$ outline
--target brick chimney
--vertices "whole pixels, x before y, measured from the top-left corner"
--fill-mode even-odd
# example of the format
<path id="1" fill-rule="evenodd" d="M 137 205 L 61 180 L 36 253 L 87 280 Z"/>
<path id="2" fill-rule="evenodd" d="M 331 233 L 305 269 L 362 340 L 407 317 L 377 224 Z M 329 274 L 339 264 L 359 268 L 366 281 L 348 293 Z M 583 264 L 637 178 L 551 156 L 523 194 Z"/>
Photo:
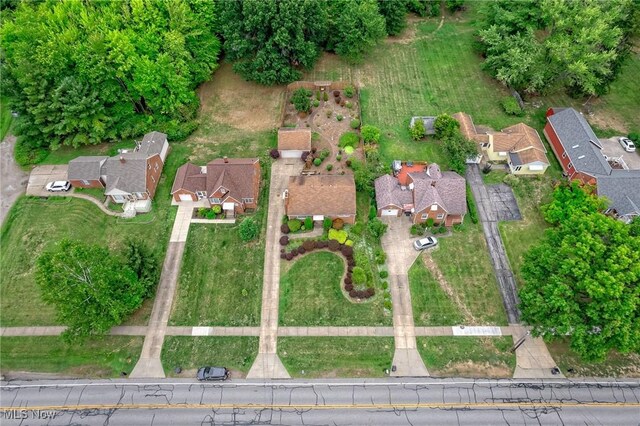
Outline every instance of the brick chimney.
<path id="1" fill-rule="evenodd" d="M 223 161 L 224 163 L 228 163 L 229 161 L 228 162 L 228 158 L 227 156 L 223 156 Z"/>

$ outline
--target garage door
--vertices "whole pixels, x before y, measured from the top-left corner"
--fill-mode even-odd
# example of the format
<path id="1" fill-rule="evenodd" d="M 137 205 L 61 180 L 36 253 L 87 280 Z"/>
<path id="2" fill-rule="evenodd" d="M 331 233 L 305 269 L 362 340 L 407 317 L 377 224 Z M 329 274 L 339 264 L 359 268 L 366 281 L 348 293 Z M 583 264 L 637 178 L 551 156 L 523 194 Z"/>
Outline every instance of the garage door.
<path id="1" fill-rule="evenodd" d="M 180 201 L 192 201 L 193 199 L 191 195 L 189 194 L 179 194 L 180 197 Z"/>
<path id="2" fill-rule="evenodd" d="M 384 216 L 398 216 L 398 209 L 384 209 L 381 211 L 381 215 Z"/>
<path id="3" fill-rule="evenodd" d="M 296 150 L 282 150 L 281 153 L 281 157 L 284 158 L 300 158 L 302 154 L 302 151 Z"/>

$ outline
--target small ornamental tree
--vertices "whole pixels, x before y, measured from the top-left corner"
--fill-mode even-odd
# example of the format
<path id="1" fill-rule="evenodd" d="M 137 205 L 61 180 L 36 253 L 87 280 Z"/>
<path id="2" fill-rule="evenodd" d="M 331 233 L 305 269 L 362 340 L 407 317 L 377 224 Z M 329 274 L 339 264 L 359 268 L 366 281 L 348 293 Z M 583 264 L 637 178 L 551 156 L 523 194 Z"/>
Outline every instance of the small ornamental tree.
<path id="1" fill-rule="evenodd" d="M 254 219 L 246 217 L 241 223 L 238 230 L 241 240 L 247 242 L 252 240 L 256 238 L 259 233 L 259 229 L 257 224 Z"/>
<path id="2" fill-rule="evenodd" d="M 435 134 L 438 139 L 443 139 L 455 136 L 459 134 L 459 124 L 457 120 L 447 114 L 440 114 L 434 122 L 434 126 Z"/>
<path id="3" fill-rule="evenodd" d="M 426 131 L 423 120 L 422 119 L 418 119 L 414 121 L 414 126 L 410 127 L 410 131 L 412 139 L 417 141 L 425 137 L 426 135 Z"/>
<path id="4" fill-rule="evenodd" d="M 311 104 L 310 99 L 311 93 L 307 90 L 303 88 L 298 88 L 300 89 L 295 90 L 291 98 L 291 101 L 294 105 L 295 109 L 299 112 L 309 112 L 311 108 Z"/>
<path id="5" fill-rule="evenodd" d="M 361 285 L 366 283 L 366 274 L 363 268 L 357 266 L 353 268 L 352 277 L 353 282 L 357 285 Z"/>
<path id="6" fill-rule="evenodd" d="M 466 160 L 471 157 L 477 155 L 478 149 L 475 143 L 467 139 L 460 134 L 458 134 L 448 137 L 443 140 L 443 145 L 445 153 L 448 155 L 451 169 L 455 170 L 458 174 L 463 174 L 466 167 Z"/>
<path id="7" fill-rule="evenodd" d="M 381 135 L 380 129 L 374 126 L 370 125 L 364 125 L 361 129 L 361 134 L 363 139 L 365 143 L 379 143 Z"/>

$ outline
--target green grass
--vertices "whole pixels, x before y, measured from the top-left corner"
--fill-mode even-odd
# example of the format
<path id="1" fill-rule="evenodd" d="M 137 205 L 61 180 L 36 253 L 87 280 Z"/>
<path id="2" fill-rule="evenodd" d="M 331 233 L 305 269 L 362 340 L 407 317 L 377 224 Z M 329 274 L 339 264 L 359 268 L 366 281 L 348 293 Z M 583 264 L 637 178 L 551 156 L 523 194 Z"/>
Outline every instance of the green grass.
<path id="1" fill-rule="evenodd" d="M 54 197 L 44 200 L 26 197 L 20 197 L 16 202 L 5 219 L 0 236 L 0 241 L 3 251 L 0 261 L 0 275 L 2 279 L 0 290 L 0 321 L 3 326 L 29 326 L 57 324 L 53 308 L 42 301 L 34 277 L 36 260 L 41 253 L 52 248 L 54 244 L 64 238 L 69 238 L 85 242 L 106 245 L 112 249 L 117 250 L 127 237 L 136 237 L 149 242 L 163 257 L 172 219 L 166 210 L 153 221 L 147 224 L 131 223 L 106 215 L 92 203 L 82 199 Z"/>
<path id="2" fill-rule="evenodd" d="M 621 354 L 616 352 L 611 352 L 607 358 L 602 362 L 588 362 L 581 359 L 574 351 L 570 349 L 568 341 L 564 340 L 559 340 L 547 344 L 550 354 L 556 362 L 558 366 L 566 377 L 601 377 L 624 378 L 640 378 L 640 353 Z"/>
<path id="3" fill-rule="evenodd" d="M 287 337 L 278 339 L 278 355 L 292 377 L 318 378 L 343 377 L 385 377 L 384 370 L 390 368 L 393 357 L 394 347 L 393 338 L 355 337 Z"/>
<path id="4" fill-rule="evenodd" d="M 454 231 L 452 236 L 439 238 L 439 247 L 430 253 L 448 283 L 473 316 L 476 324 L 499 325 L 506 325 L 507 321 L 504 309 L 494 273 L 491 265 L 484 235 L 480 224 L 472 224 L 467 216 L 463 230 L 459 231 Z M 449 323 L 455 318 L 447 314 L 445 318 L 438 318 L 430 313 L 426 317 L 420 309 L 428 307 L 430 303 L 436 303 L 438 299 L 428 302 L 418 300 L 414 302 L 414 316 L 416 320 L 416 325 L 434 325 L 441 321 Z M 440 309 L 446 309 L 446 305 Z"/>
<path id="5" fill-rule="evenodd" d="M 350 301 L 343 295 L 341 287 L 345 269 L 345 263 L 340 256 L 330 252 L 322 251 L 309 253 L 292 262 L 282 261 L 283 269 L 280 282 L 280 297 L 279 322 L 281 326 L 347 326 L 354 325 L 369 326 L 389 324 L 391 319 L 383 314 L 382 299 L 378 294 L 368 303 L 355 303 Z"/>
<path id="6" fill-rule="evenodd" d="M 208 365 L 223 366 L 246 375 L 258 352 L 258 337 L 200 337 L 178 336 L 167 336 L 165 340 L 161 357 L 166 374 L 175 376 L 174 369 L 179 366 L 184 370 L 180 376 L 185 377 L 195 377 L 195 369 Z"/>
<path id="7" fill-rule="evenodd" d="M 515 354 L 510 352 L 513 342 L 512 337 L 457 337 L 448 336 L 444 337 L 417 337 L 417 343 L 418 349 L 428 370 L 432 376 L 467 377 L 512 377 L 516 361 Z"/>
<path id="8" fill-rule="evenodd" d="M 9 100 L 5 95 L 0 98 L 0 142 L 3 141 L 8 132 L 11 127 L 13 119 L 9 105 Z"/>
<path id="9" fill-rule="evenodd" d="M 409 271 L 409 278 L 411 297 L 415 324 L 422 326 L 434 326 L 453 325 L 464 324 L 464 318 L 457 307 L 443 290 L 419 257 Z"/>
<path id="10" fill-rule="evenodd" d="M 484 184 L 489 185 L 499 184 L 503 182 L 504 177 L 509 173 L 504 170 L 497 170 L 498 166 L 494 166 L 495 169 L 486 174 L 481 172 Z"/>
<path id="11" fill-rule="evenodd" d="M 106 196 L 104 195 L 105 189 L 103 188 L 75 188 L 74 191 L 75 193 L 84 194 L 92 197 L 102 202 L 105 200 Z M 122 211 L 122 208 L 120 208 L 120 211 Z"/>
<path id="12" fill-rule="evenodd" d="M 0 342 L 0 369 L 4 375 L 11 371 L 19 371 L 57 373 L 68 376 L 97 378 L 102 377 L 116 377 L 123 371 L 129 374 L 135 365 L 141 351 L 143 341 L 142 337 L 108 336 L 102 339 L 90 340 L 78 344 L 68 345 L 59 337 L 1 337 Z"/>

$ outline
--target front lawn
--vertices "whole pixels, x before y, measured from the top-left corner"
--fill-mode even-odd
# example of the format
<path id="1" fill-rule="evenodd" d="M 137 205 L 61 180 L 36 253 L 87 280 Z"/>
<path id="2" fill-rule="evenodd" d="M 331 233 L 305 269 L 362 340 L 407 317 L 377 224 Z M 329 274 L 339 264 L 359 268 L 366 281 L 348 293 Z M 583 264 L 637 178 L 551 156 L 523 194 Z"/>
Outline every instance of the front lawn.
<path id="1" fill-rule="evenodd" d="M 391 319 L 383 314 L 382 298 L 378 295 L 366 302 L 358 303 L 352 302 L 343 295 L 341 287 L 345 269 L 344 260 L 339 255 L 325 251 L 309 253 L 294 261 L 282 261 L 280 288 L 279 322 L 281 326 L 364 326 L 387 325 L 391 323 Z"/>
<path id="2" fill-rule="evenodd" d="M 60 337 L 48 336 L 50 337 L 0 337 L 1 354 L 0 359 L 0 369 L 4 375 L 11 371 L 58 373 L 66 376 L 98 378 L 118 377 L 121 372 L 131 373 L 140 355 L 144 337 L 117 336 L 107 336 L 101 339 L 90 339 L 84 342 L 68 346 Z"/>
<path id="3" fill-rule="evenodd" d="M 181 377 L 195 377 L 195 370 L 203 366 L 209 365 L 226 367 L 231 370 L 233 376 L 238 376 L 237 371 L 243 377 L 250 368 L 258 352 L 258 337 L 201 337 L 179 336 L 166 336 L 164 343 L 161 358 L 166 374 Z M 181 374 L 176 374 L 174 370 L 177 366 L 184 370 Z"/>
<path id="4" fill-rule="evenodd" d="M 394 350 L 393 338 L 365 337 L 287 337 L 278 339 L 278 355 L 292 377 L 317 378 L 352 377 L 363 377 L 372 378 L 385 376 L 384 369 L 389 369 L 392 362 Z"/>
<path id="5" fill-rule="evenodd" d="M 511 336 L 497 337 L 459 337 L 448 336 L 444 337 L 417 337 L 417 347 L 431 376 L 450 377 L 501 378 L 508 378 L 512 377 L 516 362 L 515 354 L 510 352 L 513 342 Z"/>

